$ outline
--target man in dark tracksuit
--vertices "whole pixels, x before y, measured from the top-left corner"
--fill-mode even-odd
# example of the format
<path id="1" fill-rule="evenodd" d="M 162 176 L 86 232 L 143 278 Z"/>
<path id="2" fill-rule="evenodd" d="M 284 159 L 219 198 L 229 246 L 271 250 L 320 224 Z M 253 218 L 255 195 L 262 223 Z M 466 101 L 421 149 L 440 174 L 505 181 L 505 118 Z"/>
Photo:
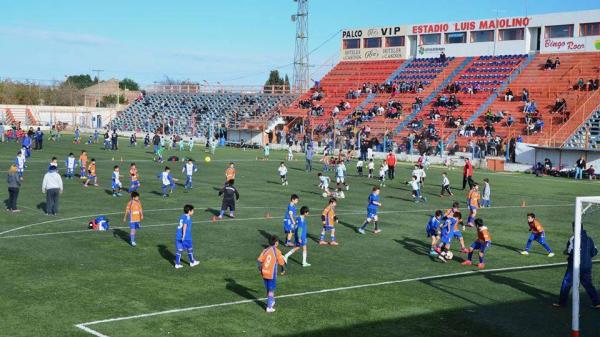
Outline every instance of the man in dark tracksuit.
<path id="1" fill-rule="evenodd" d="M 229 209 L 229 217 L 234 218 L 235 203 L 239 198 L 239 194 L 237 190 L 233 184 L 233 180 L 229 180 L 225 185 L 219 192 L 219 196 L 223 195 L 223 199 L 220 214 L 218 218 L 222 219 L 224 214 L 227 209 Z"/>
<path id="2" fill-rule="evenodd" d="M 592 258 L 597 255 L 598 251 L 592 239 L 588 237 L 586 231 L 582 228 L 581 232 L 580 261 L 580 284 L 584 287 L 592 302 L 592 304 L 595 308 L 600 309 L 600 299 L 596 290 L 592 282 Z M 574 244 L 574 235 L 568 240 L 566 253 L 568 254 L 568 267 L 563 280 L 560 292 L 559 302 L 553 305 L 557 307 L 566 307 L 569 294 L 572 287 L 573 279 L 573 266 Z M 579 292 L 579 289 L 574 290 Z"/>

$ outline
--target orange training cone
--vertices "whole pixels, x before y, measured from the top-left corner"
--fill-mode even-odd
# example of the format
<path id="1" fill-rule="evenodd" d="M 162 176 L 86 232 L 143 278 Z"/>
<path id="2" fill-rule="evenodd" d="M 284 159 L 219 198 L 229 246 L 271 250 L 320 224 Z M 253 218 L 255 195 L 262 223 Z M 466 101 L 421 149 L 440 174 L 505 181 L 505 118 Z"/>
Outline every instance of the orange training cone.
<path id="1" fill-rule="evenodd" d="M 265 218 L 268 219 L 272 218 L 271 217 L 271 216 L 270 212 L 266 212 L 265 214 Z"/>
<path id="2" fill-rule="evenodd" d="M 522 208 L 526 207 L 526 203 L 525 200 L 521 200 L 521 206 Z"/>

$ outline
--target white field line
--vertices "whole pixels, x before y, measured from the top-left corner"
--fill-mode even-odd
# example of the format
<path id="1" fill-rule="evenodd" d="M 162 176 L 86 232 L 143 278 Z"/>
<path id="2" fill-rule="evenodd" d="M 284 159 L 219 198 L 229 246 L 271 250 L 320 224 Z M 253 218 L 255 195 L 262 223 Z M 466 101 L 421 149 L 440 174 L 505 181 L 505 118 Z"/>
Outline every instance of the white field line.
<path id="1" fill-rule="evenodd" d="M 404 279 L 387 281 L 326 289 L 298 293 L 286 294 L 277 296 L 277 299 L 300 297 L 312 295 L 375 287 L 421 281 L 436 280 L 460 276 L 466 276 L 499 272 L 508 272 L 512 271 L 536 269 L 566 265 L 566 261 L 565 262 L 553 263 L 501 268 L 482 270 L 472 270 L 461 272 L 446 274 Z M 137 319 L 185 312 L 244 304 L 265 301 L 267 298 L 257 298 L 199 306 L 180 308 L 141 314 L 132 315 L 93 321 L 77 324 L 74 326 L 97 337 L 110 337 L 90 328 L 88 326 L 107 323 Z M 600 262 L 600 260 L 595 260 L 592 262 Z"/>
<path id="2" fill-rule="evenodd" d="M 59 218 L 22 226 L 14 228 L 1 232 L 0 231 L 0 236 L 5 234 L 23 229 L 42 225 L 50 223 L 80 219 L 85 218 L 95 217 L 101 215 L 111 215 L 122 214 L 125 212 L 121 211 L 120 212 L 100 213 L 91 214 L 72 217 L 66 218 Z M 152 212 L 171 211 L 178 210 L 182 210 L 181 206 L 176 208 L 170 208 L 154 209 L 144 210 L 144 213 Z M 260 206 L 250 206 L 246 207 L 237 207 L 240 209 L 262 209 L 268 207 Z M 205 209 L 211 207 L 205 207 L 201 206 L 196 209 Z M 31 209 L 33 208 L 23 207 L 26 208 Z"/>
<path id="3" fill-rule="evenodd" d="M 22 238 L 42 236 L 47 236 L 78 233 L 90 233 L 95 232 L 88 229 L 84 230 L 77 230 L 39 233 L 18 235 L 2 235 L 4 234 L 29 227 L 65 220 L 69 220 L 95 216 L 96 215 L 90 215 L 86 216 L 60 219 L 23 226 L 2 232 L 0 232 L 0 239 L 18 238 Z M 437 209 L 422 209 L 418 210 L 386 211 L 380 211 L 379 214 L 402 213 L 410 213 L 435 212 Z M 236 218 L 224 220 L 217 220 L 226 222 L 239 221 L 264 220 L 278 220 L 279 218 L 252 217 L 250 218 Z M 555 207 L 569 207 L 574 205 L 572 204 L 557 204 L 555 205 L 529 205 L 528 208 Z M 493 206 L 488 208 L 483 208 L 483 210 L 490 209 L 497 209 L 520 208 L 522 206 Z M 164 224 L 144 225 L 142 228 L 170 226 L 178 223 L 166 223 Z M 339 215 L 350 215 L 363 214 L 366 212 L 355 212 L 338 212 Z M 180 210 L 180 208 L 175 208 L 171 209 L 161 209 L 144 211 L 144 212 L 155 211 L 176 210 Z M 198 220 L 193 223 L 209 223 L 214 221 L 212 220 Z M 125 229 L 130 228 L 127 226 L 110 227 L 116 229 Z M 262 208 L 266 209 L 269 207 L 238 207 L 241 208 Z M 123 212 L 116 212 L 114 213 L 105 213 L 105 215 L 120 214 Z M 318 217 L 318 214 L 313 214 L 309 217 Z"/>

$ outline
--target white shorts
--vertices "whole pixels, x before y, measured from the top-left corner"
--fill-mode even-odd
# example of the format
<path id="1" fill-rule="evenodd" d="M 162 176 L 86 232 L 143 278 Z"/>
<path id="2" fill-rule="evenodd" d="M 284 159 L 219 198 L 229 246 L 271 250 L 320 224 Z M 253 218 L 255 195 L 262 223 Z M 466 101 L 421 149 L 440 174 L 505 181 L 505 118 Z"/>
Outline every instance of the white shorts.
<path id="1" fill-rule="evenodd" d="M 336 182 L 339 183 L 343 183 L 345 182 L 345 178 L 343 177 L 336 177 Z"/>

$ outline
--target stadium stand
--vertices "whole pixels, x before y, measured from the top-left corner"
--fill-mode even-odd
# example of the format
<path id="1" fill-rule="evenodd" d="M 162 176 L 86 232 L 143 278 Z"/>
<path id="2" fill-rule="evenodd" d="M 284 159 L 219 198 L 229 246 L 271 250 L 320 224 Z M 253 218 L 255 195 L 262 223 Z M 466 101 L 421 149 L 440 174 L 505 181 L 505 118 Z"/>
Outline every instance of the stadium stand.
<path id="1" fill-rule="evenodd" d="M 240 127 L 244 122 L 270 115 L 274 109 L 282 105 L 288 105 L 294 100 L 295 96 L 290 94 L 257 94 L 223 93 L 175 94 L 160 93 L 156 94 L 149 94 L 137 100 L 108 124 L 110 128 L 125 131 L 153 132 L 161 131 L 165 123 L 167 133 L 186 134 L 188 130 L 195 129 L 197 134 L 204 134 L 211 122 L 229 127 Z"/>

